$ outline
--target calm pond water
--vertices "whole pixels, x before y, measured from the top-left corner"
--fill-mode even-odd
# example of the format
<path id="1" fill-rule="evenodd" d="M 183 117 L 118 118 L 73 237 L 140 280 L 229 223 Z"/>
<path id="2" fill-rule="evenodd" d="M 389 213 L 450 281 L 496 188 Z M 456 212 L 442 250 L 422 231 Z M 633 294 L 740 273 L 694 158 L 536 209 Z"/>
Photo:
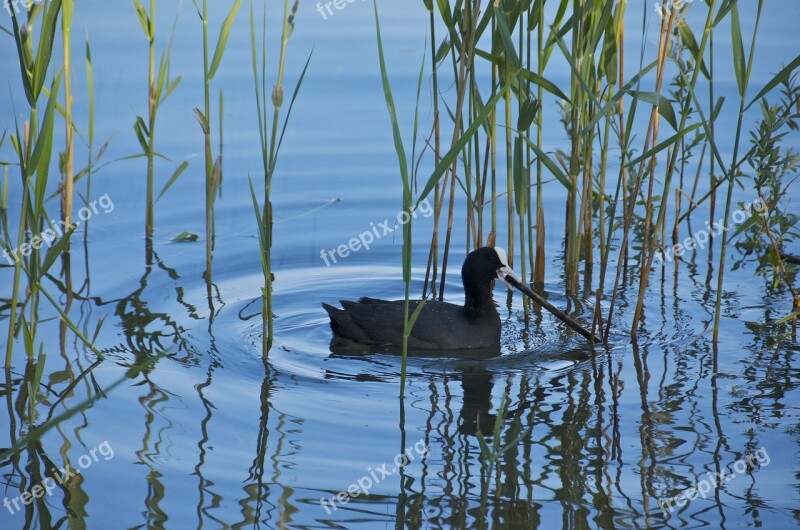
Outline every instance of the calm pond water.
<path id="1" fill-rule="evenodd" d="M 800 375 L 797 345 L 765 323 L 788 314 L 790 295 L 771 290 L 749 262 L 725 275 L 722 330 L 717 345 L 710 338 L 716 284 L 706 251 L 687 256 L 677 277 L 657 267 L 647 294 L 645 322 L 635 340 L 627 336 L 637 290 L 630 288 L 618 301 L 610 344 L 594 351 L 546 312 L 523 313 L 520 295 L 495 289 L 505 332 L 501 351 L 491 358 L 410 357 L 405 400 L 399 400 L 400 356 L 390 353 L 364 355 L 330 350 L 331 333 L 320 303 L 360 297 L 402 298 L 401 235 L 388 235 L 328 268 L 319 254 L 394 216 L 400 208 L 400 186 L 388 117 L 381 92 L 371 2 L 354 2 L 324 20 L 311 2 L 301 4 L 290 45 L 286 78 L 293 84 L 313 47 L 313 58 L 290 124 L 273 186 L 276 342 L 266 363 L 261 357 L 260 268 L 254 216 L 246 178 L 260 174 L 246 7 L 239 14 L 214 89 L 225 88 L 225 179 L 216 212 L 217 228 L 212 297 L 204 284 L 204 242 L 170 244 L 179 232 L 204 233 L 202 135 L 191 109 L 202 104 L 200 24 L 190 2 L 184 2 L 173 51 L 173 71 L 184 79 L 159 116 L 157 149 L 175 161 L 190 159 L 190 168 L 156 206 L 155 264 L 147 267 L 143 253 L 145 165 L 141 160 L 117 161 L 96 173 L 90 198 L 109 197 L 90 223 L 87 271 L 81 244 L 76 247 L 75 284 L 90 281 L 70 313 L 89 336 L 106 319 L 96 343 L 107 359 L 102 363 L 70 334 L 62 350 L 55 321 L 40 326 L 47 360 L 39 406 L 31 418 L 20 396 L 27 364 L 21 342 L 1 387 L 7 413 L 0 415 L 1 446 L 9 447 L 34 425 L 93 400 L 1 466 L 8 501 L 42 481 L 44 469 L 71 467 L 81 471 L 34 505 L 0 508 L 0 528 L 505 528 L 792 528 L 800 526 Z M 80 1 L 74 22 L 76 115 L 85 120 L 87 106 L 81 56 L 84 27 L 91 37 L 97 88 L 97 137 L 113 138 L 104 160 L 114 160 L 139 152 L 132 124 L 146 106 L 147 45 L 129 2 Z M 427 15 L 421 2 L 382 0 L 380 6 L 388 64 L 404 132 L 410 137 L 417 71 L 426 46 Z M 752 82 L 758 88 L 798 53 L 796 26 L 800 10 L 796 0 L 771 1 L 763 19 Z M 563 192 L 555 182 L 547 187 L 549 265 L 545 289 L 554 305 L 572 308 L 578 320 L 590 321 L 589 294 L 568 301 L 561 283 Z M 13 129 L 13 118 L 25 119 L 13 40 L 0 34 L 6 97 L 0 108 L 0 127 Z M 730 150 L 736 88 L 728 56 L 716 64 L 718 89 L 728 100 L 717 129 L 720 143 Z M 415 225 L 414 294 L 420 293 L 432 220 L 422 213 Z M 505 396 L 500 443 L 506 448 L 494 466 L 482 457 L 476 430 L 491 431 Z M 465 229 L 456 225 L 447 299 L 463 302 L 457 271 L 464 254 Z M 551 149 L 566 141 L 553 104 L 545 107 Z M 11 226 L 18 220 L 20 190 L 17 168 L 9 168 Z M 159 35 L 168 34 L 178 3 L 159 3 Z M 144 373 L 128 373 L 129 368 L 161 351 L 168 353 Z M 230 3 L 214 2 L 212 35 Z M 430 91 L 423 93 L 421 118 L 430 124 Z M 350 488 L 368 492 L 343 503 L 335 497 Z M 566 80 L 568 67 L 555 61 L 550 77 Z M 157 177 L 163 185 L 174 167 L 161 160 Z M 3 298 L 13 275 L 4 267 L 0 272 Z M 698 490 L 696 500 L 675 502 L 689 487 Z M 641 41 L 631 34 L 629 58 L 637 57 Z M 744 32 L 749 35 L 753 15 L 742 7 Z M 721 49 L 731 37 L 725 26 L 717 33 Z M 653 16 L 644 45 L 655 47 Z M 743 190 L 738 199 L 755 200 L 752 190 Z M 0 159 L 13 159 L 7 143 Z M 729 264 L 743 258 L 732 248 Z M 0 322 L 5 347 L 5 309 Z"/>

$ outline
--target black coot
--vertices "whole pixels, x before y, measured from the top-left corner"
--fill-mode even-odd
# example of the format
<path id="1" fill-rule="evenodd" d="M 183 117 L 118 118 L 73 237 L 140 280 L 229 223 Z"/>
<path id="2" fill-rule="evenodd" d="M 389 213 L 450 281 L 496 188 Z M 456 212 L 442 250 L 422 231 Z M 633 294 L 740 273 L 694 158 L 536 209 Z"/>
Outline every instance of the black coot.
<path id="1" fill-rule="evenodd" d="M 463 306 L 437 301 L 427 301 L 412 330 L 408 344 L 410 349 L 425 350 L 440 350 L 449 349 L 460 350 L 499 347 L 501 327 L 500 318 L 492 297 L 492 280 L 498 279 L 511 289 L 505 279 L 506 275 L 517 277 L 508 265 L 505 251 L 498 247 L 483 247 L 472 252 L 467 256 L 462 267 L 462 278 L 465 294 L 465 302 Z M 342 309 L 322 303 L 330 317 L 332 331 L 337 336 L 363 344 L 402 347 L 404 300 L 389 301 L 363 297 L 358 302 L 341 301 Z M 419 301 L 410 301 L 409 314 L 413 313 Z"/>

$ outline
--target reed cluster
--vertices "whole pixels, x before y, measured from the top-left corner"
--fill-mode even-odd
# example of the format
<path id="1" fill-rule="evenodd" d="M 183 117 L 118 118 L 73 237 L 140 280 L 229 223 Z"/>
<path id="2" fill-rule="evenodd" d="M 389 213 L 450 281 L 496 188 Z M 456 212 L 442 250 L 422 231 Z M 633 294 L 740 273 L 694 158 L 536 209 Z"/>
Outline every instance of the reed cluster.
<path id="1" fill-rule="evenodd" d="M 724 191 L 722 223 L 728 227 L 735 204 L 733 190 L 736 185 L 761 194 L 760 171 L 744 172 L 758 151 L 755 146 L 745 152 L 748 110 L 755 105 L 771 108 L 767 100 L 778 85 L 785 83 L 800 64 L 800 56 L 785 66 L 776 65 L 774 77 L 754 94 L 750 82 L 763 1 L 747 7 L 756 17 L 750 36 L 743 33 L 737 1 L 727 0 L 690 3 L 660 2 L 654 15 L 652 6 L 620 2 L 594 2 L 590 0 L 508 0 L 488 3 L 480 0 L 423 0 L 430 16 L 430 76 L 433 99 L 433 123 L 428 141 L 435 156 L 434 168 L 418 199 L 434 194 L 435 218 L 423 294 L 443 297 L 453 225 L 459 223 L 467 227 L 465 252 L 493 242 L 496 235 L 527 280 L 541 289 L 548 263 L 557 258 L 561 262 L 566 294 L 594 298 L 592 332 L 607 338 L 621 292 L 631 287 L 637 295 L 628 331 L 635 336 L 643 319 L 646 293 L 656 257 L 663 258 L 670 241 L 677 244 L 681 233 L 692 233 L 692 212 L 707 205 L 712 223 L 719 210 L 718 191 Z M 731 106 L 714 92 L 714 55 L 732 55 L 738 94 L 737 124 L 732 146 L 720 145 L 714 133 L 716 119 Z M 630 26 L 645 28 L 656 16 L 657 47 L 642 46 L 637 67 L 630 73 L 625 64 L 625 33 Z M 718 338 L 726 255 L 730 242 L 738 233 L 722 231 L 716 274 L 714 337 Z M 561 256 L 548 256 L 545 241 L 548 217 L 564 212 Z M 730 26 L 731 49 L 713 48 L 714 36 L 720 26 Z M 547 122 L 541 107 L 558 105 L 560 124 Z M 793 103 L 787 96 L 773 120 L 783 124 Z M 703 25 L 693 29 L 685 18 L 689 9 L 702 14 Z M 777 237 L 771 253 L 780 259 L 786 239 Z M 452 131 L 449 144 L 441 145 L 442 131 Z M 709 266 L 714 261 L 714 241 L 708 247 Z M 797 317 L 797 300 L 793 290 L 792 318 Z M 563 206 L 553 205 L 553 197 L 567 197 Z M 775 268 L 791 290 L 791 278 Z M 786 171 L 778 179 L 786 184 L 791 178 Z M 440 108 L 446 108 L 448 121 L 441 120 Z M 676 282 L 680 259 L 674 261 Z M 763 163 L 773 168 L 774 159 Z M 642 40 L 649 36 L 640 28 Z"/>
<path id="2" fill-rule="evenodd" d="M 3 312 L 9 314 L 4 364 L 11 365 L 14 344 L 21 338 L 31 363 L 44 347 L 36 338 L 42 297 L 50 302 L 61 317 L 61 338 L 63 343 L 70 328 L 100 356 L 89 338 L 74 325 L 68 316 L 74 295 L 89 290 L 88 222 L 83 223 L 86 278 L 78 289 L 73 286 L 70 265 L 77 182 L 84 178 L 87 206 L 91 196 L 92 178 L 109 144 L 110 138 L 98 150 L 95 141 L 94 69 L 88 32 L 85 43 L 85 69 L 89 120 L 84 124 L 75 123 L 73 108 L 75 97 L 72 81 L 77 74 L 73 61 L 72 29 L 75 0 L 49 0 L 10 10 L 12 34 L 20 63 L 19 70 L 29 117 L 24 123 L 15 122 L 13 132 L 0 137 L 0 145 L 10 142 L 18 160 L 3 163 L 4 172 L 0 214 L 1 241 L 4 255 L 13 256 L 13 283 L 4 299 Z M 146 114 L 136 116 L 132 129 L 142 151 L 116 161 L 146 160 L 146 185 L 144 225 L 146 265 L 154 263 L 155 204 L 189 167 L 188 161 L 174 163 L 157 149 L 156 134 L 158 113 L 182 81 L 182 76 L 172 74 L 172 47 L 177 27 L 178 13 L 167 38 L 160 38 L 156 29 L 157 1 L 150 0 L 148 8 L 141 0 L 133 0 L 133 10 L 146 38 L 148 60 Z M 272 279 L 270 254 L 272 233 L 270 185 L 291 109 L 306 71 L 299 79 L 285 117 L 281 115 L 286 46 L 293 29 L 298 4 L 285 1 L 280 57 L 271 99 L 267 100 L 267 55 L 266 5 L 264 1 L 260 47 L 257 43 L 254 2 L 250 6 L 250 24 L 258 122 L 263 157 L 264 183 L 264 208 L 257 207 L 262 263 L 264 270 L 264 355 L 273 339 L 271 291 Z M 203 83 L 203 105 L 193 109 L 202 129 L 205 179 L 206 279 L 211 304 L 215 198 L 221 193 L 223 174 L 223 133 L 224 93 L 220 87 L 216 106 L 212 104 L 213 83 L 221 64 L 241 0 L 233 0 L 221 25 L 215 42 L 210 39 L 208 0 L 192 0 L 202 25 Z M 9 170 L 18 169 L 22 192 L 18 223 L 8 218 Z M 42 281 L 57 261 L 61 261 L 63 282 L 56 282 L 62 302 L 46 291 Z M 57 187 L 60 200 L 60 223 L 71 229 L 56 231 L 57 220 L 47 210 L 53 187 Z M 88 162 L 83 169 L 76 168 L 76 137 L 88 146 Z M 53 145 L 54 129 L 63 125 L 65 142 L 63 150 Z M 55 152 L 61 177 L 56 186 L 50 177 Z M 174 165 L 157 189 L 162 161 Z M 45 244 L 36 234 L 57 233 Z M 192 240 L 198 237 L 185 232 L 177 239 Z M 267 102 L 272 102 L 272 117 L 267 116 Z M 60 30 L 60 48 L 56 45 Z"/>
<path id="3" fill-rule="evenodd" d="M 792 297 L 791 310 L 784 315 L 794 323 L 800 311 L 800 298 L 794 286 L 795 258 L 785 248 L 793 240 L 796 218 L 785 211 L 788 187 L 797 173 L 797 156 L 783 146 L 786 132 L 796 129 L 798 92 L 792 75 L 800 65 L 800 56 L 780 68 L 766 84 L 754 90 L 750 82 L 764 0 L 747 7 L 754 13 L 751 34 L 742 31 L 738 2 L 732 0 L 680 3 L 664 0 L 656 11 L 627 3 L 583 0 L 423 0 L 428 14 L 430 48 L 424 53 L 417 82 L 417 106 L 427 78 L 433 95 L 430 135 L 422 140 L 419 112 L 415 111 L 411 152 L 403 143 L 376 16 L 382 86 L 390 116 L 402 183 L 404 212 L 432 196 L 435 209 L 423 295 L 443 299 L 455 225 L 466 226 L 465 251 L 498 241 L 507 248 L 510 261 L 536 289 L 544 287 L 548 263 L 560 262 L 567 295 L 594 299 L 592 334 L 608 337 L 620 293 L 632 287 L 637 296 L 629 330 L 635 335 L 643 319 L 646 291 L 657 260 L 666 272 L 665 252 L 691 230 L 693 219 L 707 206 L 709 222 L 731 223 L 736 185 L 765 198 L 768 209 L 735 231 L 722 230 L 718 243 L 707 245 L 709 263 L 715 260 L 715 338 L 719 331 L 726 258 L 731 244 L 759 253 L 763 272 Z M 62 339 L 69 328 L 90 345 L 91 340 L 74 326 L 68 317 L 73 293 L 88 288 L 88 279 L 76 290 L 70 273 L 71 229 L 45 250 L 30 236 L 51 228 L 47 191 L 58 188 L 62 223 L 71 226 L 77 182 L 85 178 L 87 202 L 94 174 L 109 142 L 96 148 L 94 128 L 94 73 L 88 34 L 84 47 L 89 118 L 84 125 L 74 122 L 73 0 L 47 0 L 10 17 L 28 118 L 0 140 L 11 144 L 17 160 L 5 166 L 3 190 L 17 177 L 23 190 L 17 226 L 11 230 L 7 190 L 0 195 L 3 251 L 29 250 L 13 264 L 13 282 L 3 308 L 9 313 L 5 364 L 11 363 L 13 344 L 22 336 L 28 359 L 36 358 L 41 299 L 51 302 L 61 317 Z M 274 340 L 271 254 L 273 234 L 271 187 L 286 126 L 310 61 L 310 55 L 287 106 L 284 102 L 284 66 L 299 3 L 285 0 L 274 81 L 268 89 L 266 10 L 250 5 L 251 56 L 264 188 L 251 184 L 263 273 L 264 356 Z M 172 73 L 171 49 L 176 27 L 164 40 L 156 32 L 156 1 L 133 0 L 133 7 L 148 44 L 147 111 L 132 126 L 142 152 L 126 157 L 146 159 L 145 235 L 147 263 L 151 262 L 156 202 L 188 168 L 188 161 L 174 165 L 156 197 L 156 177 L 165 156 L 156 150 L 157 114 L 182 80 Z M 211 293 L 215 200 L 222 188 L 224 92 L 219 88 L 214 106 L 211 92 L 242 0 L 232 1 L 214 42 L 209 36 L 208 0 L 192 0 L 202 25 L 203 103 L 194 110 L 203 134 L 207 286 Z M 714 129 L 719 115 L 733 105 L 719 96 L 713 81 L 718 54 L 731 55 L 738 97 L 733 145 L 720 145 Z M 643 46 L 634 71 L 625 70 L 625 33 L 632 26 L 645 28 L 657 16 L 656 47 Z M 61 261 L 65 302 L 57 303 L 41 282 L 57 261 Z M 563 211 L 563 230 L 560 250 L 545 245 L 548 219 Z M 412 224 L 404 224 L 403 277 L 410 297 Z M 65 145 L 58 152 L 59 183 L 51 183 L 54 129 L 64 126 Z M 85 168 L 76 169 L 76 136 L 89 145 Z M 730 50 L 714 45 L 719 26 L 730 27 Z M 703 26 L 692 28 L 685 18 L 689 9 L 702 16 Z M 544 107 L 560 109 L 557 121 L 543 111 Z M 748 134 L 748 126 L 759 109 L 762 117 Z M 406 311 L 407 333 L 416 317 Z M 60 36 L 60 57 L 54 55 L 56 36 Z M 430 167 L 419 163 L 425 155 L 434 159 Z M 564 205 L 554 205 L 552 197 L 564 198 Z M 672 261 L 676 278 L 681 260 Z"/>

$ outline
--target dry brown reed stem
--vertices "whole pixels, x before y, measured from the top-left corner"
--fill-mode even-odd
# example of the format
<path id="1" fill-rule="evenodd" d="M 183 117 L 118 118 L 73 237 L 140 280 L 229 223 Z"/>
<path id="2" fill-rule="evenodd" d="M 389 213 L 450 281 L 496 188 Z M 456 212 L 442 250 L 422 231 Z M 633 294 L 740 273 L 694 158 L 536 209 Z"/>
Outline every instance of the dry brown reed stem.
<path id="1" fill-rule="evenodd" d="M 644 296 L 648 284 L 652 255 L 656 252 L 655 245 L 650 245 L 650 224 L 652 220 L 653 204 L 653 189 L 655 178 L 656 155 L 653 155 L 650 160 L 649 169 L 649 178 L 645 221 L 644 225 L 643 246 L 640 258 L 640 272 L 639 293 L 631 327 L 631 334 L 636 335 L 643 310 Z M 664 69 L 670 46 L 672 29 L 676 13 L 675 9 L 670 9 L 670 16 L 662 20 L 662 31 L 659 42 L 659 51 L 656 81 L 656 91 L 659 95 L 662 89 Z M 659 126 L 660 122 L 657 108 L 654 106 L 651 117 L 653 121 L 652 145 L 656 145 L 658 141 Z M 667 159 L 672 161 L 677 154 L 677 149 L 672 154 L 668 154 Z M 673 170 L 674 164 L 669 164 L 666 169 L 668 173 Z M 667 201 L 669 195 L 663 194 L 660 200 Z M 658 234 L 652 234 L 653 239 L 657 238 Z"/>
<path id="2" fill-rule="evenodd" d="M 647 256 L 642 273 L 636 307 L 631 328 L 631 334 L 636 334 L 641 318 L 647 281 L 656 251 L 656 244 L 655 237 L 651 240 L 646 238 L 643 242 L 643 252 Z M 718 324 L 724 267 L 724 258 L 727 239 L 727 232 L 723 236 L 722 254 L 720 258 L 721 262 L 718 271 L 718 280 L 717 303 L 715 313 L 714 340 L 717 341 Z M 662 197 L 668 197 L 672 175 L 677 164 L 677 149 L 667 156 L 668 160 L 666 167 Z M 715 4 L 715 0 L 711 0 L 708 11 L 704 35 L 699 47 L 698 56 L 702 57 L 704 52 L 712 22 Z M 681 118 L 676 130 L 683 132 L 689 113 L 691 99 L 682 104 Z M 700 74 L 702 61 L 698 60 L 695 64 L 689 85 L 693 90 Z M 656 231 L 665 221 L 667 208 L 665 204 L 661 204 L 656 225 Z M 738 150 L 739 140 L 741 127 L 742 111 L 740 106 L 739 122 L 734 150 L 734 161 Z M 726 220 L 729 214 L 731 188 L 729 187 L 728 201 L 726 205 Z M 762 4 L 759 0 L 759 15 Z M 752 65 L 752 49 L 750 60 Z M 744 97 L 740 105 L 744 105 Z M 732 167 L 731 172 L 736 171 Z"/>
<path id="3" fill-rule="evenodd" d="M 628 197 L 623 221 L 623 237 L 620 248 L 620 257 L 617 264 L 617 270 L 606 325 L 606 340 L 610 329 L 617 295 L 623 268 L 627 261 L 627 250 L 636 202 L 636 198 L 640 191 L 643 181 L 645 168 L 648 161 L 642 160 L 637 171 L 633 189 Z M 652 140 L 655 123 L 658 119 L 658 109 L 654 106 L 651 112 L 642 152 L 646 152 L 654 144 Z M 660 87 L 666 58 L 665 50 L 660 43 L 657 67 L 657 86 Z M 664 22 L 662 22 L 662 39 L 663 35 Z"/>
<path id="4" fill-rule="evenodd" d="M 662 89 L 663 79 L 663 67 L 667 57 L 669 48 L 672 25 L 674 18 L 674 10 L 670 10 L 670 16 L 666 19 L 662 19 L 661 32 L 659 42 L 659 67 L 656 80 L 656 93 L 660 94 Z M 644 227 L 643 241 L 648 241 L 650 233 L 650 225 L 652 220 L 653 200 L 653 189 L 655 181 L 655 172 L 657 157 L 654 156 L 649 159 L 649 174 Z M 653 111 L 655 119 L 653 125 L 652 144 L 656 145 L 658 141 L 660 123 L 656 107 Z M 643 264 L 647 258 L 644 248 L 640 255 L 640 264 Z M 666 196 L 661 198 L 666 201 Z M 642 271 L 643 276 L 646 271 Z"/>
<path id="5" fill-rule="evenodd" d="M 467 86 L 468 70 L 475 44 L 474 39 L 477 26 L 478 8 L 473 12 L 469 1 L 464 10 L 464 20 L 469 21 L 470 25 L 468 30 L 462 29 L 459 63 L 457 101 L 451 147 L 455 145 L 459 140 L 461 125 L 461 119 Z M 438 300 L 443 300 L 453 221 L 455 200 L 456 176 L 458 161 L 456 156 L 450 170 L 450 192 L 449 197 L 448 220 L 442 266 L 442 270 Z"/>

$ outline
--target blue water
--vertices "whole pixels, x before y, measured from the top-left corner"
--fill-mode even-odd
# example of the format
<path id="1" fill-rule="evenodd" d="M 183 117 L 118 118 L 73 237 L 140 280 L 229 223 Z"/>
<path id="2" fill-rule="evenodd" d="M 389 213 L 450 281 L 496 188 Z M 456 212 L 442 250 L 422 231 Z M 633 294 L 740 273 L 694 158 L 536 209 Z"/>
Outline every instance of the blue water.
<path id="1" fill-rule="evenodd" d="M 49 418 L 78 409 L 12 458 L 0 462 L 8 502 L 44 481 L 43 470 L 68 464 L 82 472 L 33 504 L 0 508 L 0 528 L 393 528 L 581 528 L 742 527 L 792 528 L 800 524 L 800 374 L 797 344 L 771 323 L 790 312 L 791 296 L 770 288 L 750 261 L 736 271 L 729 266 L 743 256 L 732 247 L 728 259 L 719 342 L 711 341 L 719 248 L 715 250 L 710 282 L 707 250 L 685 256 L 677 280 L 669 267 L 653 271 L 638 336 L 628 335 L 638 287 L 638 271 L 617 299 L 610 343 L 594 351 L 545 311 L 523 312 L 521 295 L 495 290 L 505 333 L 500 353 L 492 358 L 410 357 L 404 400 L 399 399 L 401 356 L 331 351 L 331 332 L 320 303 L 360 297 L 401 298 L 401 233 L 390 234 L 328 267 L 319 256 L 400 212 L 401 186 L 379 74 L 372 3 L 355 1 L 323 20 L 312 2 L 300 4 L 286 64 L 287 87 L 293 86 L 309 54 L 314 53 L 285 137 L 273 184 L 275 341 L 267 362 L 261 358 L 261 273 L 254 215 L 247 180 L 262 178 L 250 59 L 248 8 L 243 3 L 213 87 L 213 102 L 224 92 L 224 184 L 217 206 L 212 296 L 208 296 L 205 273 L 203 138 L 191 108 L 202 106 L 202 56 L 200 24 L 191 2 L 184 2 L 176 31 L 171 70 L 183 80 L 159 113 L 156 148 L 173 162 L 157 161 L 158 190 L 181 160 L 190 160 L 190 168 L 156 205 L 153 265 L 146 265 L 144 231 L 145 163 L 121 158 L 140 152 L 132 125 L 146 110 L 147 45 L 131 5 L 87 0 L 78 4 L 73 27 L 75 119 L 83 133 L 87 110 L 82 39 L 90 34 L 97 93 L 96 148 L 111 137 L 102 167 L 93 178 L 90 200 L 107 194 L 114 210 L 91 218 L 87 246 L 73 249 L 74 283 L 90 279 L 69 314 L 89 337 L 104 318 L 96 343 L 106 359 L 102 362 L 70 333 L 61 345 L 56 315 L 44 300 L 39 334 L 47 359 L 34 417 L 26 410 L 26 357 L 19 339 L 1 391 L 8 411 L 0 415 L 1 447 L 8 447 Z M 421 2 L 382 1 L 379 5 L 388 67 L 406 144 L 410 146 L 419 62 L 429 56 L 428 16 Z M 769 1 L 762 19 L 752 77 L 753 94 L 798 53 L 794 25 L 800 10 L 793 0 Z M 555 181 L 545 186 L 548 267 L 545 288 L 551 302 L 590 322 L 594 297 L 583 292 L 574 300 L 563 295 L 562 252 L 564 189 Z M 738 96 L 729 54 L 730 34 L 727 19 L 715 33 L 715 88 L 727 100 L 715 130 L 724 160 L 731 160 Z M 27 118 L 12 38 L 1 34 L 0 62 L 6 75 L 6 103 L 0 105 L 0 128 Z M 626 61 L 631 75 L 638 70 L 641 10 L 650 9 L 645 51 L 652 57 L 658 33 L 651 6 L 629 6 Z M 414 222 L 414 294 L 421 293 L 433 219 L 422 212 Z M 458 271 L 465 252 L 464 206 L 460 202 L 445 298 L 463 302 Z M 491 432 L 503 401 L 506 406 L 499 443 L 505 449 L 493 467 L 482 456 L 476 431 Z M 543 106 L 548 150 L 568 146 L 555 104 Z M 16 235 L 21 191 L 17 167 L 8 167 L 10 229 Z M 159 49 L 171 28 L 178 4 L 162 2 L 158 9 Z M 281 5 L 270 3 L 270 70 L 274 72 Z M 421 135 L 427 135 L 432 119 L 430 80 L 426 76 L 420 107 Z M 547 75 L 563 88 L 570 72 L 556 51 Z M 745 471 L 729 470 L 726 483 L 712 486 L 709 476 L 750 457 Z M 668 500 L 691 488 L 703 491 L 701 497 L 670 510 Z M 213 39 L 230 2 L 211 5 Z M 0 299 L 10 297 L 11 269 L 0 268 Z M 335 496 L 353 484 L 369 491 L 344 503 Z M 741 6 L 743 34 L 752 32 L 754 6 Z M 195 244 L 169 242 L 184 230 L 201 236 Z M 687 18 L 695 29 L 703 23 L 700 6 L 692 6 Z M 145 372 L 129 373 L 129 368 L 164 352 Z M 86 145 L 78 139 L 76 168 L 86 165 Z M 0 311 L 1 345 L 5 346 L 8 309 Z M 413 459 L 401 469 L 393 459 L 407 448 Z M 455 87 L 444 83 L 441 96 L 454 105 Z M 756 193 L 746 186 L 736 199 L 751 202 Z M 612 149 L 609 174 L 616 175 L 618 149 Z M 422 165 L 422 182 L 433 167 L 429 155 Z M 0 161 L 14 160 L 7 140 Z M 50 217 L 58 217 L 57 199 L 48 202 Z M 789 145 L 800 145 L 796 132 L 785 139 Z M 63 146 L 62 121 L 54 145 Z M 745 123 L 752 124 L 759 115 L 754 107 Z M 696 225 L 709 215 L 702 206 Z"/>

